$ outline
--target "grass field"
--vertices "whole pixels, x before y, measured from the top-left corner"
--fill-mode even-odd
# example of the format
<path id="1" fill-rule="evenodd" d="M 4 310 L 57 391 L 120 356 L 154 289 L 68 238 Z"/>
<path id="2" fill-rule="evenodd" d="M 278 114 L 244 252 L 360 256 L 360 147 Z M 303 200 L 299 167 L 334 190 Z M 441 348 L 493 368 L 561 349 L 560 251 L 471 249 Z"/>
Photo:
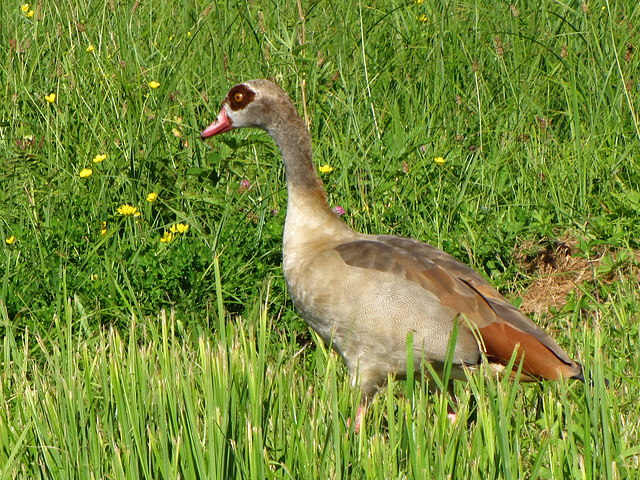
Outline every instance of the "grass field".
<path id="1" fill-rule="evenodd" d="M 0 478 L 254 478 L 554 478 L 640 478 L 640 288 L 640 175 L 639 86 L 640 8 L 636 2 L 492 2 L 218 1 L 128 2 L 87 0 L 83 2 L 0 3 Z M 220 102 L 234 83 L 256 77 L 272 77 L 289 92 L 311 127 L 316 164 L 333 168 L 321 174 L 331 204 L 344 207 L 343 220 L 361 232 L 408 235 L 440 247 L 478 270 L 517 305 L 536 297 L 535 321 L 548 329 L 571 356 L 584 364 L 590 382 L 523 384 L 479 374 L 456 386 L 459 421 L 448 423 L 446 396 L 429 394 L 425 384 L 393 381 L 373 402 L 361 433 L 348 424 L 358 405 L 359 393 L 350 387 L 344 365 L 307 330 L 288 298 L 281 271 L 281 240 L 286 200 L 283 166 L 275 146 L 263 132 L 245 130 L 201 143 L 199 134 L 217 115 Z M 545 300 L 563 280 L 570 285 L 553 304 Z M 543 279 L 548 290 L 532 298 Z"/>

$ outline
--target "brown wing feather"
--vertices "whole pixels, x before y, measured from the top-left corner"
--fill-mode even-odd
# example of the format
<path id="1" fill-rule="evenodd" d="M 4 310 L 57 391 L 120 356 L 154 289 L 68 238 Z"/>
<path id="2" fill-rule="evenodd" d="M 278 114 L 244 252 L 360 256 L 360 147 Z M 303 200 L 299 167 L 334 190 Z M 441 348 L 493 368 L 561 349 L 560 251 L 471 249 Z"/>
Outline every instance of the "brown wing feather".
<path id="1" fill-rule="evenodd" d="M 442 304 L 461 312 L 477 328 L 482 340 L 484 353 L 492 360 L 505 363 L 510 360 L 514 350 L 518 348 L 517 362 L 524 356 L 523 369 L 532 376 L 557 380 L 559 375 L 565 378 L 580 377 L 582 368 L 569 358 L 551 337 L 512 305 L 482 277 L 472 269 L 439 249 L 411 239 L 393 236 L 379 236 L 366 240 L 357 240 L 339 245 L 336 249 L 348 265 L 393 273 L 419 284 L 436 295 Z"/>

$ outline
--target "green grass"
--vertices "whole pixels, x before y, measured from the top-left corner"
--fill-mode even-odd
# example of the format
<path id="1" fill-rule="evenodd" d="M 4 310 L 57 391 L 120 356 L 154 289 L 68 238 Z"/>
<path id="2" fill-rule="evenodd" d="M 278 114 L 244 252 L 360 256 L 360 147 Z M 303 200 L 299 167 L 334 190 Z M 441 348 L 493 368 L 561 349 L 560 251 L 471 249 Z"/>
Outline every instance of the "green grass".
<path id="1" fill-rule="evenodd" d="M 302 18 L 295 2 L 178 2 L 122 4 L 114 1 L 34 5 L 28 18 L 17 3 L 0 4 L 0 478 L 639 478 L 640 393 L 638 261 L 640 204 L 638 61 L 640 9 L 635 2 L 514 3 L 302 1 Z M 565 307 L 537 319 L 591 375 L 590 383 L 522 385 L 477 374 L 457 387 L 460 421 L 452 426 L 446 418 L 446 396 L 429 394 L 426 386 L 394 382 L 374 400 L 360 435 L 347 425 L 359 402 L 340 359 L 317 343 L 293 309 L 282 278 L 280 249 L 286 199 L 283 168 L 275 145 L 260 131 L 243 131 L 201 143 L 197 134 L 217 116 L 220 101 L 235 82 L 258 77 L 275 77 L 309 118 L 317 165 L 331 164 L 333 171 L 322 175 L 331 204 L 345 207 L 345 221 L 360 231 L 406 235 L 435 244 L 475 267 L 515 301 L 533 278 L 514 260 L 514 251 L 538 241 L 551 245 L 566 234 L 579 240 L 576 255 L 594 258 L 611 251 L 593 271 L 594 280 L 576 285 Z M 165 244 L 159 240 L 179 222 L 190 227 Z M 138 208 L 140 216 L 123 216 L 116 210 L 126 203 Z"/>

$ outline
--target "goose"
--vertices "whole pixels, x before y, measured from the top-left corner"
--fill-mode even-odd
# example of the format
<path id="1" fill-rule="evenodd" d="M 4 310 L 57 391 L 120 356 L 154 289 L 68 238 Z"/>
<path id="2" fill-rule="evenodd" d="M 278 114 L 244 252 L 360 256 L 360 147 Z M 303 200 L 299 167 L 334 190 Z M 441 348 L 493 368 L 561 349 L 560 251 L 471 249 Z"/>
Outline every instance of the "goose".
<path id="1" fill-rule="evenodd" d="M 279 149 L 286 169 L 287 203 L 283 242 L 283 271 L 289 294 L 297 310 L 310 327 L 344 359 L 354 386 L 360 386 L 361 400 L 355 419 L 355 430 L 359 430 L 367 405 L 391 374 L 400 379 L 407 377 L 408 362 L 407 343 L 412 340 L 415 375 L 420 375 L 426 361 L 438 375 L 443 373 L 447 360 L 451 360 L 450 379 L 465 380 L 467 373 L 480 363 L 483 355 L 498 372 L 507 366 L 515 353 L 515 369 L 521 366 L 521 381 L 572 379 L 584 380 L 581 365 L 570 358 L 550 336 L 516 308 L 474 270 L 438 248 L 413 239 L 390 235 L 360 234 L 344 223 L 328 205 L 324 188 L 312 161 L 312 145 L 309 131 L 286 92 L 270 80 L 256 79 L 235 85 L 224 99 L 217 119 L 201 133 L 202 140 L 237 128 L 250 127 L 266 130 Z M 452 355 L 447 351 L 454 330 L 456 334 Z M 455 422 L 455 414 L 450 407 L 449 415 Z"/>

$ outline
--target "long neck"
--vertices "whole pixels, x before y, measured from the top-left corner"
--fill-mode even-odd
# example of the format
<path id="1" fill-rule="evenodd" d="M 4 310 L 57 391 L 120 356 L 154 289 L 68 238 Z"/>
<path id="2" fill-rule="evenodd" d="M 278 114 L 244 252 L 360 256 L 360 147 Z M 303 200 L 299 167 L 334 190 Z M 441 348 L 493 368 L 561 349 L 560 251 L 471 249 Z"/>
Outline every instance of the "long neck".
<path id="1" fill-rule="evenodd" d="M 339 231 L 351 231 L 331 210 L 327 204 L 325 190 L 312 161 L 312 146 L 308 130 L 293 107 L 291 113 L 280 117 L 277 121 L 272 123 L 267 131 L 276 143 L 281 153 L 285 165 L 288 195 L 285 228 L 285 251 L 288 244 L 312 240 L 327 236 L 335 236 Z"/>
<path id="2" fill-rule="evenodd" d="M 290 194 L 295 193 L 290 190 L 298 190 L 312 194 L 322 193 L 324 199 L 324 187 L 316 172 L 312 159 L 312 147 L 309 133 L 300 116 L 295 111 L 271 126 L 268 131 L 280 150 L 286 169 L 287 186 Z"/>

